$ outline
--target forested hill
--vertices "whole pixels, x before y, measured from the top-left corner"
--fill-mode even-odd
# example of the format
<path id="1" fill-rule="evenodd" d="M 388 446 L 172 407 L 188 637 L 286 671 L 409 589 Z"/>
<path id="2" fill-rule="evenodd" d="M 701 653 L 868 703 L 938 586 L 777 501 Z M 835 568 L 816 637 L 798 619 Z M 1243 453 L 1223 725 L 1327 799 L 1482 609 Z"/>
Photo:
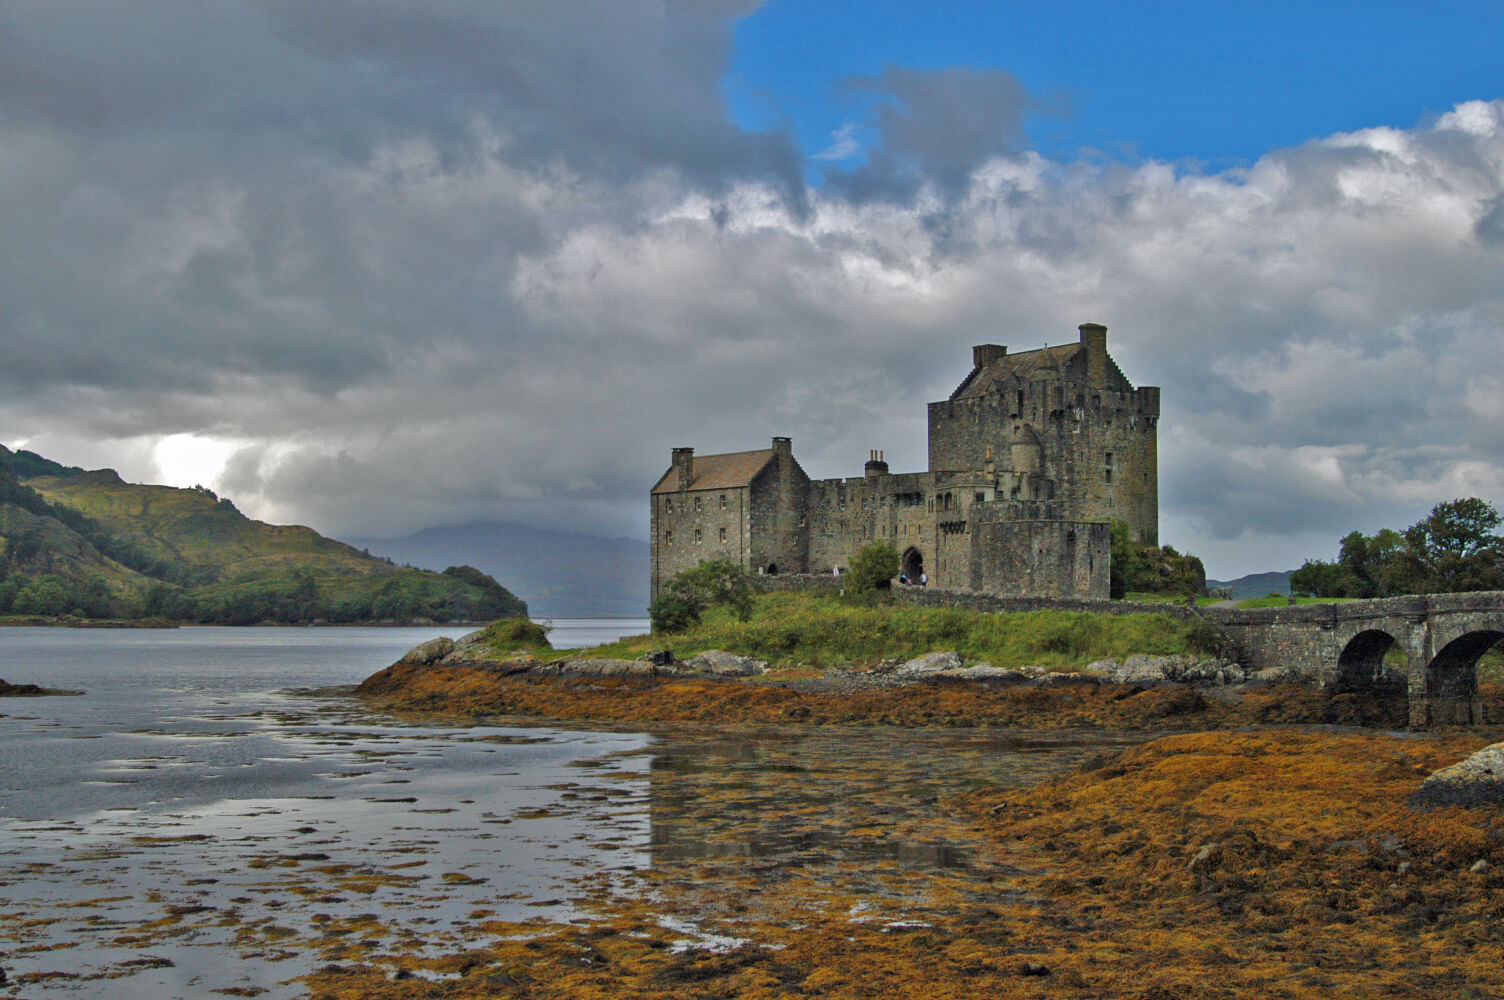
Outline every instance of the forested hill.
<path id="1" fill-rule="evenodd" d="M 301 526 L 273 526 L 243 516 L 230 501 L 202 488 L 186 489 L 125 483 L 113 470 L 83 471 L 25 451 L 0 450 L 0 616 L 120 618 L 163 617 L 184 621 L 224 623 L 488 620 L 527 614 L 526 605 L 489 576 L 469 566 L 453 566 L 441 573 L 397 566 Z"/>

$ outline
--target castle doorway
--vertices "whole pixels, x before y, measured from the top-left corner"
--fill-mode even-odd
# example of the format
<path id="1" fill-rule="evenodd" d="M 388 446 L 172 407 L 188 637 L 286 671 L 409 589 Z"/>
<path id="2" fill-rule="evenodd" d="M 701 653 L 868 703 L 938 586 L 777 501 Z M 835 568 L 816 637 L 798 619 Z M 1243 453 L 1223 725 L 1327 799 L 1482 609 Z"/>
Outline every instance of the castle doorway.
<path id="1" fill-rule="evenodd" d="M 902 573 L 906 576 L 910 583 L 918 583 L 924 571 L 923 554 L 916 548 L 911 547 L 904 552 L 901 565 Z"/>
<path id="2" fill-rule="evenodd" d="M 775 563 L 771 563 L 766 567 L 765 574 L 771 576 L 776 576 L 778 572 L 777 567 Z"/>

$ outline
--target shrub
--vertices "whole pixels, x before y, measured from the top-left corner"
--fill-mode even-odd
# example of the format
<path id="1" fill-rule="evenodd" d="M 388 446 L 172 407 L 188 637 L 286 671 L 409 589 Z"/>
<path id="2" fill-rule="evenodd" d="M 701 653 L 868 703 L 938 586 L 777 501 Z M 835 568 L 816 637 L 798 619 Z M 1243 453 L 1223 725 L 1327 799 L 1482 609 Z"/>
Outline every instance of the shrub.
<path id="1" fill-rule="evenodd" d="M 700 622 L 700 612 L 693 602 L 681 594 L 667 589 L 651 603 L 649 610 L 652 632 L 656 634 L 665 633 L 676 633 L 685 631 Z"/>
<path id="2" fill-rule="evenodd" d="M 694 568 L 681 572 L 667 582 L 649 610 L 654 633 L 683 631 L 699 621 L 704 611 L 712 607 L 723 606 L 730 608 L 739 621 L 747 621 L 752 613 L 755 591 L 753 577 L 745 569 L 729 559 L 704 560 Z"/>
<path id="3" fill-rule="evenodd" d="M 851 565 L 845 584 L 848 595 L 858 600 L 870 600 L 879 591 L 888 590 L 894 577 L 899 573 L 900 557 L 896 549 L 885 540 L 866 545 L 856 556 Z"/>
<path id="4" fill-rule="evenodd" d="M 551 645 L 547 637 L 547 630 L 542 626 L 526 618 L 509 618 L 496 621 L 487 626 L 483 633 L 483 641 L 496 652 L 503 653 L 524 649 L 552 649 Z"/>

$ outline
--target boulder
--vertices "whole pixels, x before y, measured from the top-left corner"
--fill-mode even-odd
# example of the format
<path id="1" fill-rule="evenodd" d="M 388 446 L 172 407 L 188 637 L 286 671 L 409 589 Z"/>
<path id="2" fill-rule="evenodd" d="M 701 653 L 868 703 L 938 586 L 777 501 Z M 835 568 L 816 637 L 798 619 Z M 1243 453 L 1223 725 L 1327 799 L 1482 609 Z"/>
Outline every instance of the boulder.
<path id="1" fill-rule="evenodd" d="M 661 669 L 650 662 L 613 659 L 604 659 L 578 658 L 574 659 L 553 661 L 537 668 L 536 672 L 547 672 L 576 675 L 593 676 L 636 676 L 649 677 L 656 676 Z"/>
<path id="2" fill-rule="evenodd" d="M 951 651 L 929 653 L 905 662 L 894 672 L 898 677 L 906 679 L 921 679 L 960 669 L 963 661 L 959 654 Z"/>
<path id="3" fill-rule="evenodd" d="M 1079 672 L 1059 672 L 1057 673 L 1045 673 L 1032 677 L 1029 682 L 1033 687 L 1050 688 L 1076 685 L 1083 686 L 1098 686 L 1103 678 L 1087 673 Z"/>
<path id="4" fill-rule="evenodd" d="M 707 650 L 682 660 L 681 665 L 691 671 L 708 673 L 724 676 L 751 676 L 765 672 L 768 666 L 767 662 L 718 650 Z"/>
<path id="5" fill-rule="evenodd" d="M 1087 666 L 1086 670 L 1106 681 L 1124 684 L 1184 683 L 1206 686 L 1218 686 L 1243 682 L 1246 678 L 1246 672 L 1236 663 L 1214 659 L 1200 660 L 1188 655 L 1155 656 L 1151 655 L 1134 655 L 1121 662 L 1109 659 L 1096 661 Z"/>
<path id="6" fill-rule="evenodd" d="M 1472 806 L 1494 803 L 1504 803 L 1504 743 L 1496 743 L 1482 749 L 1465 759 L 1433 773 L 1424 780 L 1420 789 L 1411 797 L 1411 806 L 1422 809 L 1449 806 Z"/>
<path id="7" fill-rule="evenodd" d="M 447 657 L 454 651 L 456 644 L 453 640 L 447 637 L 439 637 L 420 644 L 407 652 L 398 662 L 423 666 L 435 664 Z"/>

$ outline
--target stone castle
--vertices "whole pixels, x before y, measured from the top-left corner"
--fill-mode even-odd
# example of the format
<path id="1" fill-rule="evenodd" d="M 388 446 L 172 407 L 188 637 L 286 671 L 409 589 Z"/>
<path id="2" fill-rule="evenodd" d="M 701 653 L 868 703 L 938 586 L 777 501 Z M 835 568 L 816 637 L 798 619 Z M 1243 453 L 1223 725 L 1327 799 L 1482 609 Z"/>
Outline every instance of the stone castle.
<path id="1" fill-rule="evenodd" d="M 930 586 L 992 594 L 1107 599 L 1109 591 L 1109 522 L 1123 520 L 1144 545 L 1158 544 L 1157 427 L 1161 396 L 1158 387 L 1134 388 L 1107 352 L 1106 326 L 1083 324 L 1078 342 L 1013 354 L 1000 345 L 975 346 L 972 369 L 949 398 L 928 406 L 928 472 L 891 473 L 880 451 L 871 451 L 862 477 L 811 480 L 794 458 L 790 438 L 775 437 L 769 449 L 697 457 L 690 447 L 673 448 L 671 466 L 651 491 L 651 555 L 653 595 L 664 581 L 706 559 L 725 557 L 762 574 L 830 574 L 848 566 L 861 547 L 886 540 L 902 554 L 901 570 L 914 582 L 927 575 Z"/>

